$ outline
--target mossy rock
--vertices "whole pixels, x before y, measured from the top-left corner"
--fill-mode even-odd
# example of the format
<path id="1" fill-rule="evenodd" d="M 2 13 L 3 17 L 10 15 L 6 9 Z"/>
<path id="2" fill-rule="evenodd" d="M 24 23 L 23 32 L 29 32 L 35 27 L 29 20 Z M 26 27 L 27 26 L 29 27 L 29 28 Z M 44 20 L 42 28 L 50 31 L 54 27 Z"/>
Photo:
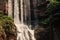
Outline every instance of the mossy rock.
<path id="1" fill-rule="evenodd" d="M 7 39 L 5 40 L 11 40 L 12 36 L 14 39 L 15 40 L 16 40 L 16 28 L 13 21 L 10 17 L 6 16 L 7 15 L 0 14 L 0 32 L 1 34 L 0 35 L 6 35 L 4 37 L 6 36 L 7 37 L 3 40 Z M 1 38 L 3 36 L 0 37 Z M 4 33 L 5 34 L 3 34 L 3 33 Z"/>

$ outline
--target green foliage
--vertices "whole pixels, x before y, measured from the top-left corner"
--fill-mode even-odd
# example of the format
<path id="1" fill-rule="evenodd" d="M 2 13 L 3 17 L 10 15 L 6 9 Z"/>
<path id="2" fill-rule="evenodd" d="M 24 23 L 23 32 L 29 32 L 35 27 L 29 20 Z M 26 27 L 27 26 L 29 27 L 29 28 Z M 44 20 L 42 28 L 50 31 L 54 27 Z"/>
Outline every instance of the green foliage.
<path id="1" fill-rule="evenodd" d="M 16 29 L 12 19 L 9 17 L 5 15 L 1 14 L 0 13 L 0 39 L 2 36 L 1 35 L 5 35 L 4 36 L 6 35 L 5 39 L 6 38 L 7 40 L 12 37 L 9 37 L 13 34 L 14 36 L 13 37 L 16 36 Z M 2 39 L 3 39 L 4 38 L 2 38 Z"/>
<path id="2" fill-rule="evenodd" d="M 57 0 L 51 0 L 56 2 L 49 3 L 47 6 L 47 11 L 49 15 L 47 18 L 41 21 L 40 20 L 40 24 L 45 24 L 49 25 L 54 23 L 55 17 L 55 16 L 60 15 L 60 10 L 59 12 L 60 8 L 60 3 L 57 2 Z"/>
<path id="3" fill-rule="evenodd" d="M 50 0 L 51 3 L 55 3 L 57 0 Z"/>
<path id="4" fill-rule="evenodd" d="M 5 31 L 6 36 L 9 36 L 11 32 L 12 31 L 13 31 L 11 28 L 13 27 L 11 26 L 16 27 L 12 25 L 14 25 L 12 19 L 9 17 L 5 15 L 1 14 L 0 15 L 0 35 L 2 35 Z M 15 29 L 14 28 L 14 30 L 15 30 Z M 11 31 L 10 32 L 10 30 L 11 30 Z"/>
<path id="5" fill-rule="evenodd" d="M 51 14 L 57 13 L 59 11 L 60 7 L 60 3 L 56 2 L 58 3 L 51 3 L 48 5 L 47 6 L 47 11 Z"/>
<path id="6" fill-rule="evenodd" d="M 12 25 L 12 20 L 8 17 L 6 15 L 0 14 L 0 24 L 4 29 L 4 30 L 9 32 L 9 29 Z M 8 30 L 7 31 L 7 29 L 8 29 Z"/>
<path id="7" fill-rule="evenodd" d="M 60 0 L 50 0 L 50 3 L 56 3 L 60 2 Z"/>

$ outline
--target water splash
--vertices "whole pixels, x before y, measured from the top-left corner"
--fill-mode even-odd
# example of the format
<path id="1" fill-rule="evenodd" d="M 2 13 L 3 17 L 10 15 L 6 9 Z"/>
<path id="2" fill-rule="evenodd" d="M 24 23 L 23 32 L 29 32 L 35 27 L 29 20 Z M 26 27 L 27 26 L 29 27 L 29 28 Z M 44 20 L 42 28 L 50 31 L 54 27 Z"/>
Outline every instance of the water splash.
<path id="1" fill-rule="evenodd" d="M 19 25 L 15 24 L 17 28 L 17 40 L 35 40 L 34 35 L 34 30 L 29 29 L 27 25 L 21 24 Z"/>

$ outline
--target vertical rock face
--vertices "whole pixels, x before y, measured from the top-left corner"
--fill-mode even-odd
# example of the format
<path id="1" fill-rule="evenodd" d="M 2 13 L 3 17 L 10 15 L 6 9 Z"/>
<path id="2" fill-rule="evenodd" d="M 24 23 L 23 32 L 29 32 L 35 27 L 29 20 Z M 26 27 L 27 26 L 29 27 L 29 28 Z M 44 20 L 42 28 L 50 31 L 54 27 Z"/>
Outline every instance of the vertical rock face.
<path id="1" fill-rule="evenodd" d="M 5 7 L 6 11 L 6 14 L 8 14 L 8 2 L 6 2 L 6 9 Z"/>
<path id="2" fill-rule="evenodd" d="M 6 11 L 6 2 L 8 1 L 4 0 L 0 0 L 0 12 L 1 12 L 5 13 Z"/>

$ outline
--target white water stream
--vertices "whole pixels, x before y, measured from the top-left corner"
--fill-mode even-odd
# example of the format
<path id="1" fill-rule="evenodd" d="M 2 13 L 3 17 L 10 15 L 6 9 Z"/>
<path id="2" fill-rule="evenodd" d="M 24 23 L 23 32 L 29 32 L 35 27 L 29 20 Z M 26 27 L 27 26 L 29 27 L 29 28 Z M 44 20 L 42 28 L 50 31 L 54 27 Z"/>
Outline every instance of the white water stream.
<path id="1" fill-rule="evenodd" d="M 19 20 L 19 12 L 18 1 L 16 0 L 14 0 L 14 23 L 17 29 L 17 40 L 35 40 L 34 34 L 34 30 L 29 29 L 27 24 L 26 26 L 23 22 L 24 18 L 23 17 L 23 0 L 21 0 L 21 20 Z"/>

